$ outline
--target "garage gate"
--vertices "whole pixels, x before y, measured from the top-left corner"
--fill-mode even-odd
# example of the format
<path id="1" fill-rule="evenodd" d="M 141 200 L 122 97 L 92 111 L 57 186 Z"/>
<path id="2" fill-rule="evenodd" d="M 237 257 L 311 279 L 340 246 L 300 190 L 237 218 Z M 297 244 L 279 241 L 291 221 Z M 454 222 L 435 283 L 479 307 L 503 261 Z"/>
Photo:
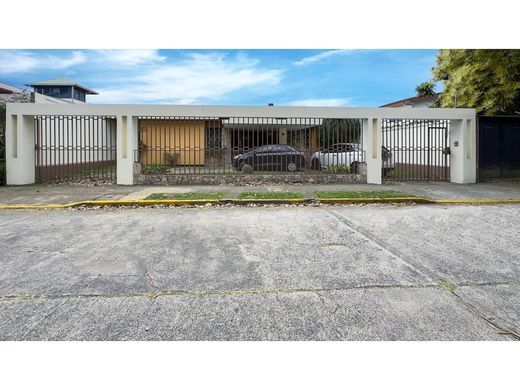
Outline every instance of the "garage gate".
<path id="1" fill-rule="evenodd" d="M 383 180 L 388 181 L 450 181 L 449 156 L 450 152 L 449 145 L 449 120 L 398 119 L 382 119 L 383 168 Z"/>
<path id="2" fill-rule="evenodd" d="M 110 182 L 115 182 L 116 178 L 116 118 L 112 116 L 36 116 L 34 120 L 35 136 L 35 175 L 37 183 L 50 182 L 69 182 L 91 180 Z"/>

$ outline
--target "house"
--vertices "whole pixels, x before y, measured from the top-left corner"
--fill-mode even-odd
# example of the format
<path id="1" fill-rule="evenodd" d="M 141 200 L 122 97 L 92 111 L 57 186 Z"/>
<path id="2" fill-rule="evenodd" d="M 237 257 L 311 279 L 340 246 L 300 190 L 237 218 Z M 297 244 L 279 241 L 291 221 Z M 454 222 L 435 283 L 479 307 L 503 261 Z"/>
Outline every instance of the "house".
<path id="1" fill-rule="evenodd" d="M 301 150 L 306 150 L 313 151 L 317 151 L 317 129 L 322 121 L 309 119 L 297 121 L 284 118 L 225 118 L 218 117 L 201 119 L 189 118 L 142 118 L 139 122 L 139 162 L 145 164 L 165 164 L 173 158 L 177 166 L 203 166 L 207 164 L 229 166 L 233 156 L 267 144 L 286 144 Z"/>
<path id="2" fill-rule="evenodd" d="M 4 105 L 9 102 L 21 102 L 25 103 L 34 102 L 34 93 L 29 92 L 23 89 L 1 82 L 0 83 L 0 105 Z"/>
<path id="3" fill-rule="evenodd" d="M 12 86 L 8 84 L 0 82 L 0 94 L 4 95 L 11 94 L 19 93 L 23 93 L 23 90 L 17 87 Z"/>
<path id="4" fill-rule="evenodd" d="M 419 170 L 425 174 L 414 174 L 411 180 L 440 180 L 466 183 L 475 181 L 475 111 L 471 109 L 437 109 L 245 106 L 177 105 L 36 104 L 7 104 L 7 184 L 29 184 L 49 178 L 68 180 L 88 176 L 93 171 L 116 179 L 118 184 L 205 183 L 221 180 L 228 181 L 255 180 L 263 175 L 260 169 L 250 177 L 250 173 L 235 170 L 235 157 L 261 145 L 268 146 L 255 154 L 259 165 L 276 165 L 266 177 L 270 180 L 273 171 L 279 172 L 280 180 L 310 180 L 324 182 L 364 180 L 368 183 L 380 184 L 384 173 L 382 146 L 389 146 L 394 156 L 395 166 Z M 359 144 L 359 165 L 363 164 L 363 174 L 342 175 L 332 171 L 313 168 L 308 157 L 319 151 L 327 154 L 340 165 L 340 152 L 334 145 L 353 143 Z M 297 174 L 290 167 L 293 156 L 305 159 L 305 164 Z M 403 145 L 413 158 L 394 149 L 403 139 L 410 142 Z M 443 153 L 447 147 L 451 150 L 451 156 Z M 393 135 L 385 139 L 385 133 Z M 337 172 L 349 174 L 348 170 Z"/>
<path id="5" fill-rule="evenodd" d="M 413 108 L 430 108 L 440 97 L 442 93 L 435 93 L 435 94 L 424 96 L 417 96 L 404 99 L 385 104 L 379 107 L 388 108 L 404 108 L 408 107 Z"/>
<path id="6" fill-rule="evenodd" d="M 56 98 L 69 103 L 79 104 L 86 103 L 86 95 L 97 95 L 98 93 L 71 80 L 64 77 L 46 80 L 25 84 L 28 86 L 34 88 L 34 92 L 47 97 Z"/>

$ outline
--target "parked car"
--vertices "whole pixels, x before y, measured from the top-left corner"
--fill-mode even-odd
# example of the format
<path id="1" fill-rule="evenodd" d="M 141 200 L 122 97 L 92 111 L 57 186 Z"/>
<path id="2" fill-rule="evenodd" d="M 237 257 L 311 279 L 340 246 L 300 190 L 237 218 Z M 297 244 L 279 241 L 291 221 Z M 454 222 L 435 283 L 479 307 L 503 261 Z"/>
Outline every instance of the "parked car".
<path id="1" fill-rule="evenodd" d="M 360 162 L 365 161 L 361 144 L 353 143 L 336 143 L 327 148 L 326 148 L 314 153 L 311 158 L 311 168 L 316 170 L 327 169 L 328 167 L 341 166 L 345 166 L 350 167 L 351 172 L 357 172 Z M 386 176 L 390 171 L 394 169 L 394 163 L 391 152 L 384 145 L 382 148 L 383 170 L 383 175 Z"/>
<path id="2" fill-rule="evenodd" d="M 300 169 L 305 166 L 305 158 L 304 153 L 288 145 L 271 144 L 262 146 L 242 154 L 237 155 L 233 159 L 233 167 L 241 171 L 244 165 L 249 165 L 255 170 L 284 171 L 288 171 L 293 172 Z"/>

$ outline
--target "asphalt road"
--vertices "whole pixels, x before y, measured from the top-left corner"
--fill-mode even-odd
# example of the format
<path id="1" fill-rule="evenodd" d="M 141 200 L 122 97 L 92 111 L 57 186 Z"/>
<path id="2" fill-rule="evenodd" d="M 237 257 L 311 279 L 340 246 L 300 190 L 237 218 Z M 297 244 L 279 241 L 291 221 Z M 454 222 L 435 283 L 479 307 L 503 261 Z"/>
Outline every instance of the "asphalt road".
<path id="1" fill-rule="evenodd" d="M 1 210 L 0 218 L 0 340 L 514 340 L 520 333 L 520 205 L 478 206 L 375 206 L 313 207 L 207 208 L 76 210 Z"/>

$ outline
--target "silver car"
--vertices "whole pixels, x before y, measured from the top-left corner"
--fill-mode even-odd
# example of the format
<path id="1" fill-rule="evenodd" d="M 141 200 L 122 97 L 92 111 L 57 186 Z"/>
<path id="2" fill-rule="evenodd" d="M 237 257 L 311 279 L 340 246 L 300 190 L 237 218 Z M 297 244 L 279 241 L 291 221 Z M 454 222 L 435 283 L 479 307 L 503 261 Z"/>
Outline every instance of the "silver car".
<path id="1" fill-rule="evenodd" d="M 311 158 L 311 167 L 316 170 L 327 169 L 331 167 L 337 167 L 342 166 L 349 167 L 350 172 L 354 173 L 358 171 L 359 163 L 365 161 L 362 145 L 357 143 L 336 143 L 320 151 L 314 153 Z M 392 153 L 384 146 L 382 147 L 383 175 L 385 176 L 394 169 L 395 165 L 393 159 Z"/>

